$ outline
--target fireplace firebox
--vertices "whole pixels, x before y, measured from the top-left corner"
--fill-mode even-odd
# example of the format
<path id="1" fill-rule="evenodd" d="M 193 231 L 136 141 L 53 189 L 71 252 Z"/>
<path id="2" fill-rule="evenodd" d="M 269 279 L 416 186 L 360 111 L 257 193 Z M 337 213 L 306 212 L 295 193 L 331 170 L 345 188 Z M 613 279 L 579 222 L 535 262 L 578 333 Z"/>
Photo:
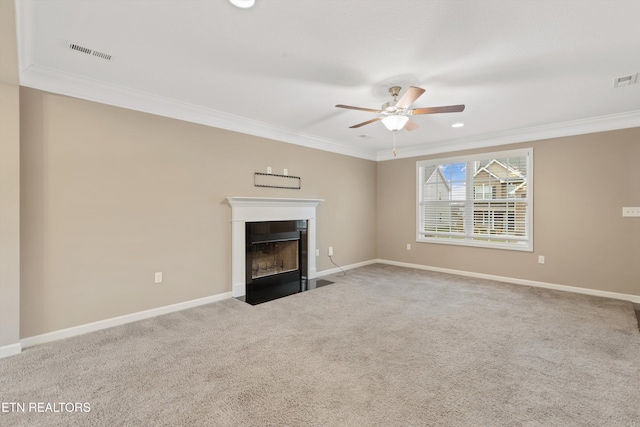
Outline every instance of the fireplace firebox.
<path id="1" fill-rule="evenodd" d="M 299 292 L 305 289 L 308 277 L 307 266 L 307 220 L 301 220 L 283 221 L 246 222 L 246 293 L 245 302 L 254 305 Z"/>

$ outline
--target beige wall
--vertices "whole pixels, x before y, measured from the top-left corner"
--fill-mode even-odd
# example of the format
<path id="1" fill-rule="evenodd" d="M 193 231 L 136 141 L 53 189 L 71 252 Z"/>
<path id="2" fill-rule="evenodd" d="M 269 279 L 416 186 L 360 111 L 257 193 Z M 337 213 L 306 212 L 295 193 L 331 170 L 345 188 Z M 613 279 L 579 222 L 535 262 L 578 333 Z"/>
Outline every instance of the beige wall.
<path id="1" fill-rule="evenodd" d="M 378 166 L 377 190 L 378 216 L 377 234 L 379 258 L 389 260 L 515 278 L 635 295 L 640 295 L 640 218 L 625 218 L 621 216 L 623 206 L 640 206 L 640 128 L 622 130 L 503 146 L 495 148 L 380 162 Z M 417 160 L 523 147 L 534 147 L 534 252 L 525 252 L 424 243 L 416 243 L 415 206 L 416 190 L 415 169 Z M 545 265 L 538 264 L 538 255 L 545 255 Z M 412 243 L 412 251 L 406 250 L 406 243 Z"/>
<path id="2" fill-rule="evenodd" d="M 16 344 L 22 338 L 144 310 L 230 291 L 230 209 L 224 202 L 226 196 L 310 197 L 327 199 L 318 208 L 318 271 L 333 268 L 326 255 L 327 246 L 334 246 L 336 262 L 347 265 L 375 258 L 636 295 L 640 295 L 640 218 L 621 218 L 621 206 L 640 206 L 640 128 L 503 146 L 494 150 L 533 146 L 535 177 L 534 253 L 415 243 L 415 161 L 429 157 L 373 162 L 349 157 L 19 87 L 13 1 L 0 1 L 0 236 L 0 347 Z M 254 188 L 253 171 L 264 171 L 267 166 L 303 177 L 300 191 Z M 164 272 L 164 284 L 153 285 L 153 272 Z M 546 265 L 537 264 L 537 255 L 546 255 Z M 466 151 L 430 157 L 442 157 L 470 153 Z"/>
<path id="3" fill-rule="evenodd" d="M 230 291 L 230 208 L 224 201 L 227 196 L 307 197 L 327 199 L 318 208 L 318 271 L 333 268 L 326 255 L 327 246 L 334 246 L 336 262 L 346 265 L 376 258 L 630 294 L 639 295 L 640 220 L 621 217 L 621 206 L 640 206 L 640 174 L 635 166 L 640 156 L 640 128 L 503 146 L 495 150 L 533 146 L 535 176 L 534 253 L 415 243 L 415 162 L 428 157 L 387 161 L 378 163 L 33 90 L 22 88 L 20 92 L 21 124 L 22 233 L 21 338 Z M 302 177 L 301 191 L 253 187 L 253 173 L 268 167 Z M 164 271 L 164 284 L 153 284 L 153 272 Z M 537 264 L 537 255 L 546 255 L 546 265 Z M 593 224 L 606 224 L 606 229 L 594 229 Z"/>
<path id="4" fill-rule="evenodd" d="M 376 162 L 369 161 L 76 99 L 23 88 L 21 92 L 22 218 L 22 268 L 21 337 L 27 337 L 130 313 L 231 291 L 230 252 L 231 208 L 224 202 L 227 196 L 303 197 L 326 199 L 317 210 L 317 243 L 322 252 L 317 263 L 318 271 L 334 268 L 326 255 L 327 246 L 334 246 L 336 262 L 345 265 L 375 259 Z M 302 177 L 302 190 L 258 188 L 253 186 L 253 172 L 266 170 L 268 165 L 277 173 L 288 167 L 290 174 Z M 155 271 L 164 272 L 163 284 L 153 284 Z"/>
<path id="5" fill-rule="evenodd" d="M 20 215 L 19 148 L 20 144 L 19 125 L 19 90 L 14 1 L 0 1 L 0 349 L 19 345 L 19 339 L 20 253 L 20 237 L 19 233 Z"/>

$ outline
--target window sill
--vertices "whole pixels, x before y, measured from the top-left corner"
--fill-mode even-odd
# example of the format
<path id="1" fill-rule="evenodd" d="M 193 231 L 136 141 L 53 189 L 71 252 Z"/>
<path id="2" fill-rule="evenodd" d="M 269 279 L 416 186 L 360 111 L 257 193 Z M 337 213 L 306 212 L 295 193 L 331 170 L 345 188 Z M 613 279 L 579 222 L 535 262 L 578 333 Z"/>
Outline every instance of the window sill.
<path id="1" fill-rule="evenodd" d="M 472 241 L 462 238 L 458 240 L 456 239 L 434 238 L 424 238 L 416 237 L 416 243 L 426 243 L 473 247 L 481 248 L 494 249 L 518 251 L 533 252 L 533 243 L 530 241 L 519 244 L 515 243 L 506 244 L 482 242 L 480 241 Z"/>

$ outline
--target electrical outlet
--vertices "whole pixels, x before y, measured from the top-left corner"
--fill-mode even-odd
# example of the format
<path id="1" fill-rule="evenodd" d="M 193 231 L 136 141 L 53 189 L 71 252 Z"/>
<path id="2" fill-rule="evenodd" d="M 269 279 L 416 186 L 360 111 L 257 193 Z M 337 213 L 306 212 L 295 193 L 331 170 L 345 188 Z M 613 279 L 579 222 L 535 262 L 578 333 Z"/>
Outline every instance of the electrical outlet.
<path id="1" fill-rule="evenodd" d="M 540 255 L 538 258 L 538 263 L 541 264 L 545 264 L 545 256 Z"/>
<path id="2" fill-rule="evenodd" d="M 163 273 L 161 272 L 156 272 L 155 274 L 154 283 L 159 284 L 157 283 L 162 283 L 163 279 Z"/>
<path id="3" fill-rule="evenodd" d="M 406 249 L 409 250 L 411 250 L 411 244 L 409 243 L 406 244 Z"/>
<path id="4" fill-rule="evenodd" d="M 329 247 L 328 250 L 328 256 L 331 256 L 329 257 L 333 256 L 333 247 Z"/>
<path id="5" fill-rule="evenodd" d="M 316 252 L 316 257 L 320 256 L 320 249 L 318 248 L 316 248 L 315 254 Z"/>
<path id="6" fill-rule="evenodd" d="M 640 217 L 640 207 L 622 207 L 623 211 L 622 216 L 625 217 Z"/>
<path id="7" fill-rule="evenodd" d="M 284 169 L 283 170 L 283 175 L 288 176 L 288 169 L 286 168 Z"/>
<path id="8" fill-rule="evenodd" d="M 272 173 L 272 169 L 269 165 L 269 167 L 267 167 L 267 174 L 271 174 Z"/>

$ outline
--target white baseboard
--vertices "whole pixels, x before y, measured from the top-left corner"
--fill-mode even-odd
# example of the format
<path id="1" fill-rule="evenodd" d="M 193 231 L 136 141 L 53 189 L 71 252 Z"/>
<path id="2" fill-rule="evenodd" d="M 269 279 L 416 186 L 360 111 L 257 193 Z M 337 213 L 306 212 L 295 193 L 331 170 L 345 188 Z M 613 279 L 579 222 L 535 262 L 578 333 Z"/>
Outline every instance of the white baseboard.
<path id="1" fill-rule="evenodd" d="M 342 271 L 346 271 L 352 269 L 374 264 L 381 262 L 380 260 L 374 259 L 366 261 L 343 266 L 317 272 L 315 278 L 319 277 L 340 273 L 342 268 Z"/>
<path id="2" fill-rule="evenodd" d="M 576 293 L 603 297 L 622 300 L 630 301 L 635 304 L 640 304 L 640 295 L 625 294 L 599 290 L 569 286 L 523 279 L 513 278 L 487 274 L 458 270 L 436 267 L 394 261 L 379 259 L 376 262 L 383 264 L 446 273 L 470 277 L 486 279 L 515 284 L 556 290 Z"/>
<path id="3" fill-rule="evenodd" d="M 1 346 L 0 347 L 0 359 L 18 354 L 20 354 L 22 350 L 22 346 L 21 343 L 17 343 L 9 345 Z"/>
<path id="4" fill-rule="evenodd" d="M 4 350 L 4 347 L 0 348 L 2 357 L 6 354 L 7 356 L 20 353 L 22 348 L 26 348 L 45 343 L 80 335 L 153 317 L 202 305 L 211 303 L 236 296 L 231 292 L 224 293 L 199 299 L 134 313 L 90 323 L 22 339 L 20 343 Z M 342 267 L 345 271 L 351 269 L 376 263 L 379 261 L 375 259 Z M 314 277 L 319 277 L 340 272 L 339 268 L 319 272 L 313 271 Z M 239 285 L 233 285 L 234 291 L 238 291 L 242 286 L 242 295 L 244 295 L 244 284 Z M 17 350 L 12 347 L 18 346 Z"/>
<path id="5" fill-rule="evenodd" d="M 22 348 L 26 348 L 37 345 L 100 330 L 133 322 L 186 309 L 195 307 L 226 299 L 231 298 L 231 292 L 224 293 L 198 299 L 156 308 L 117 317 L 94 322 L 82 325 L 22 339 L 21 342 Z"/>
<path id="6" fill-rule="evenodd" d="M 49 342 L 80 335 L 153 317 L 203 305 L 233 297 L 231 291 L 221 294 L 139 312 L 82 325 L 22 339 L 19 343 L 0 347 L 0 359 L 21 353 L 22 349 Z M 352 264 L 340 267 L 345 271 L 377 263 L 424 270 L 492 280 L 516 284 L 610 298 L 631 301 L 637 309 L 640 305 L 640 295 L 632 295 L 556 284 L 480 273 L 429 266 L 381 259 L 375 259 Z M 342 272 L 339 267 L 317 272 L 314 277 L 321 277 Z"/>

